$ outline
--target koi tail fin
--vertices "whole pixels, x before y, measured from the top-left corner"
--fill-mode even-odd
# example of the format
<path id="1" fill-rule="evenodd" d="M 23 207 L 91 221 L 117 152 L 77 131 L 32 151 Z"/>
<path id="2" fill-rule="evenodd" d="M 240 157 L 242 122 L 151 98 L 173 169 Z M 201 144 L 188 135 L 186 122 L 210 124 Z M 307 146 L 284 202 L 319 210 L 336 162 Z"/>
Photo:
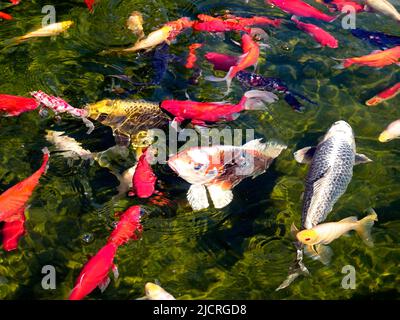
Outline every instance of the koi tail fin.
<path id="1" fill-rule="evenodd" d="M 213 76 L 211 76 L 205 77 L 205 80 L 215 82 L 220 82 L 225 81 L 227 85 L 227 90 L 225 94 L 229 94 L 232 80 L 233 77 L 231 76 L 233 72 L 233 67 L 230 67 L 229 71 L 228 72 L 225 77 L 221 78 Z"/>
<path id="2" fill-rule="evenodd" d="M 352 63 L 348 60 L 350 59 L 341 59 L 332 57 L 330 58 L 336 61 L 337 61 L 341 62 L 337 65 L 333 67 L 334 69 L 341 70 L 346 68 L 352 65 Z"/>
<path id="3" fill-rule="evenodd" d="M 357 222 L 356 231 L 362 239 L 366 245 L 372 247 L 373 243 L 371 235 L 371 230 L 373 226 L 375 221 L 379 221 L 376 213 L 372 208 L 370 209 L 369 210 L 370 214 L 359 221 Z"/>
<path id="4" fill-rule="evenodd" d="M 258 90 L 250 90 L 245 93 L 240 103 L 241 104 L 242 104 L 245 110 L 264 110 L 266 107 L 265 103 L 266 104 L 270 104 L 275 102 L 279 100 L 279 99 L 274 93 L 266 91 Z"/>

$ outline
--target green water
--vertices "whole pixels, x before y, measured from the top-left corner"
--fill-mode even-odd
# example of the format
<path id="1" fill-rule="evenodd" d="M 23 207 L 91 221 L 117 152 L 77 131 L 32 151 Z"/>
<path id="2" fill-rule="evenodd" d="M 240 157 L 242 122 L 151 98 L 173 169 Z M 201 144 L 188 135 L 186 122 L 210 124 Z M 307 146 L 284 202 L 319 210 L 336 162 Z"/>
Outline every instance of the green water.
<path id="1" fill-rule="evenodd" d="M 269 107 L 269 113 L 257 111 L 244 113 L 229 127 L 254 129 L 257 137 L 276 138 L 289 146 L 266 173 L 253 180 L 247 179 L 234 189 L 234 201 L 221 211 L 212 208 L 194 213 L 187 203 L 185 194 L 188 186 L 165 166 L 159 165 L 154 168 L 162 183 L 161 189 L 172 205 L 159 207 L 146 201 L 126 197 L 112 204 L 118 182 L 108 170 L 96 164 L 76 160 L 72 165 L 56 153 L 51 156 L 49 170 L 34 193 L 27 211 L 27 235 L 20 240 L 19 250 L 9 253 L 0 250 L 0 299 L 66 299 L 85 261 L 104 245 L 115 220 L 113 213 L 134 204 L 143 204 L 148 212 L 143 219 L 144 231 L 142 239 L 119 248 L 116 260 L 121 277 L 112 283 L 102 295 L 98 289 L 89 294 L 89 299 L 134 299 L 144 295 L 144 283 L 159 281 L 164 288 L 179 299 L 378 299 L 399 297 L 400 221 L 399 143 L 395 141 L 385 144 L 378 143 L 377 137 L 387 124 L 399 118 L 398 97 L 375 108 L 365 107 L 364 101 L 400 79 L 396 65 L 378 69 L 358 67 L 345 70 L 332 69 L 338 63 L 329 57 L 341 58 L 367 54 L 376 48 L 353 37 L 348 30 L 342 30 L 339 20 L 331 24 L 322 24 L 341 42 L 338 49 L 318 49 L 311 38 L 290 25 L 269 31 L 271 48 L 262 50 L 258 72 L 268 76 L 280 77 L 293 89 L 318 102 L 318 106 L 307 105 L 306 113 L 295 113 L 282 99 Z M 53 38 L 36 39 L 0 51 L 0 93 L 28 96 L 31 90 L 41 90 L 61 97 L 78 107 L 107 97 L 118 98 L 110 89 L 112 82 L 108 75 L 116 73 L 114 66 L 122 68 L 138 82 L 151 76 L 151 61 L 144 53 L 125 56 L 99 56 L 103 49 L 132 44 L 136 39 L 125 27 L 126 19 L 134 9 L 144 14 L 146 34 L 160 27 L 163 23 L 185 16 L 194 17 L 199 13 L 221 13 L 228 8 L 235 15 L 259 14 L 288 18 L 280 10 L 269 8 L 260 0 L 245 4 L 243 0 L 226 1 L 99 1 L 94 14 L 90 14 L 81 0 L 56 2 L 57 21 L 73 20 L 76 24 L 64 34 Z M 367 248 L 355 234 L 339 239 L 331 244 L 335 256 L 328 267 L 306 257 L 305 263 L 313 276 L 297 279 L 289 288 L 274 292 L 285 278 L 295 254 L 289 227 L 293 221 L 299 226 L 301 211 L 301 198 L 307 167 L 295 162 L 291 153 L 302 147 L 315 144 L 334 121 L 347 120 L 355 131 L 358 151 L 373 159 L 373 163 L 355 167 L 353 179 L 346 192 L 336 204 L 328 219 L 335 221 L 351 215 L 362 215 L 366 208 L 374 207 L 380 219 L 373 228 L 374 248 Z M 41 118 L 36 111 L 13 118 L 0 118 L 0 193 L 37 170 L 41 160 L 41 148 L 48 144 L 44 138 L 46 129 L 64 130 L 91 151 L 102 151 L 113 145 L 112 131 L 96 122 L 96 130 L 88 137 L 81 121 L 64 116 L 59 123 L 51 117 Z M 185 99 L 185 89 L 196 101 L 221 101 L 226 86 L 201 80 L 198 86 L 186 84 L 190 73 L 181 66 L 172 64 L 160 87 L 143 88 L 129 97 L 158 101 L 167 98 Z M 15 20 L 0 22 L 0 41 L 25 34 L 41 25 L 41 8 L 50 1 L 24 1 L 8 11 Z M 208 35 L 185 32 L 171 48 L 172 53 L 185 54 L 189 43 L 206 41 L 208 45 L 199 52 L 215 51 L 236 54 L 240 51 L 231 43 Z M 400 35 L 399 25 L 385 17 L 364 13 L 358 16 L 357 27 Z M 57 290 L 43 290 L 41 269 L 45 265 L 53 265 L 57 272 Z M 346 290 L 341 287 L 344 265 L 353 265 L 356 271 L 356 290 Z M 132 155 L 113 164 L 121 170 L 133 165 L 134 159 Z M 236 103 L 244 92 L 236 82 L 229 100 Z M 212 73 L 210 65 L 200 60 L 204 76 Z M 84 235 L 90 235 L 93 241 L 83 242 Z"/>

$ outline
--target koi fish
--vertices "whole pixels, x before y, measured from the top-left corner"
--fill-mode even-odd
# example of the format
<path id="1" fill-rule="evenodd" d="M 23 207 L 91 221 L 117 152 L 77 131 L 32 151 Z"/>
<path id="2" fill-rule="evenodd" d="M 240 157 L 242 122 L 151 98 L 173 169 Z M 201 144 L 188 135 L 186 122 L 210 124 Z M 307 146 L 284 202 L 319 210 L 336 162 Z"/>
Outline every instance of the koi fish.
<path id="1" fill-rule="evenodd" d="M 91 13 L 93 12 L 95 3 L 97 1 L 93 0 L 84 0 L 84 1 L 88 8 Z"/>
<path id="2" fill-rule="evenodd" d="M 337 16 L 330 16 L 322 12 L 310 5 L 300 0 L 264 0 L 268 4 L 276 6 L 286 13 L 301 17 L 312 18 L 320 20 L 327 22 L 331 22 L 337 18 Z"/>
<path id="3" fill-rule="evenodd" d="M 236 76 L 236 78 L 242 85 L 245 89 L 255 89 L 260 90 L 271 91 L 279 93 L 284 94 L 284 100 L 291 106 L 293 110 L 299 112 L 303 111 L 304 107 L 297 99 L 297 97 L 312 104 L 317 105 L 315 102 L 309 99 L 303 95 L 294 91 L 288 89 L 288 87 L 281 79 L 272 77 L 265 77 L 261 75 L 244 71 L 240 71 Z"/>
<path id="4" fill-rule="evenodd" d="M 129 30 L 130 30 L 140 39 L 144 38 L 145 36 L 143 28 L 143 24 L 144 20 L 142 15 L 141 13 L 137 11 L 133 11 L 127 21 L 127 26 Z"/>
<path id="5" fill-rule="evenodd" d="M 149 282 L 145 284 L 145 292 L 146 296 L 142 298 L 136 299 L 139 300 L 176 300 L 173 296 L 158 285 L 150 282 Z"/>
<path id="6" fill-rule="evenodd" d="M 230 92 L 230 88 L 231 82 L 238 72 L 243 70 L 249 67 L 257 64 L 260 52 L 259 45 L 252 39 L 250 35 L 246 34 L 243 34 L 242 39 L 242 47 L 243 55 L 238 58 L 238 63 L 230 68 L 227 74 L 224 78 L 219 78 L 212 76 L 207 77 L 204 79 L 211 81 L 226 81 L 227 85 L 227 90 L 226 94 Z"/>
<path id="7" fill-rule="evenodd" d="M 139 158 L 139 159 L 132 178 L 132 192 L 128 193 L 131 196 L 135 195 L 140 198 L 148 198 L 155 193 L 155 185 L 157 178 L 152 169 L 148 161 L 148 147 Z"/>
<path id="8" fill-rule="evenodd" d="M 124 244 L 131 239 L 137 240 L 138 236 L 137 232 L 142 232 L 142 227 L 140 223 L 140 218 L 141 210 L 139 206 L 132 206 L 123 213 L 115 229 L 110 236 L 106 245 L 101 248 L 96 255 L 87 262 L 81 272 L 69 297 L 69 300 L 81 300 L 93 291 L 97 286 L 102 292 L 106 289 L 110 282 L 109 273 L 112 269 L 115 279 L 118 278 L 118 269 L 114 264 L 114 260 L 118 247 Z"/>
<path id="9" fill-rule="evenodd" d="M 238 113 L 244 110 L 252 110 L 263 109 L 259 102 L 262 101 L 266 103 L 273 103 L 278 99 L 275 94 L 268 92 L 254 90 L 246 92 L 238 104 L 234 105 L 217 102 L 197 102 L 188 100 L 184 101 L 174 100 L 166 100 L 162 101 L 160 108 L 170 113 L 175 116 L 174 122 L 180 123 L 186 120 L 190 120 L 193 125 L 206 126 L 206 122 L 233 121 L 238 117 Z"/>
<path id="10" fill-rule="evenodd" d="M 197 16 L 200 21 L 195 21 L 193 24 L 193 29 L 197 31 L 208 32 L 220 32 L 239 31 L 243 31 L 249 33 L 250 29 L 243 26 L 236 21 L 232 22 L 233 21 L 229 22 L 221 18 L 209 16 L 204 14 L 200 14 Z"/>
<path id="11" fill-rule="evenodd" d="M 394 46 L 400 46 L 400 37 L 386 34 L 385 33 L 377 32 L 373 32 L 365 30 L 358 28 L 354 29 L 351 29 L 351 33 L 356 37 L 362 40 L 367 41 L 372 45 L 379 47 L 381 50 L 385 50 Z"/>
<path id="12" fill-rule="evenodd" d="M 394 6 L 387 0 L 366 0 L 365 3 L 365 10 L 368 11 L 376 11 L 397 21 L 398 22 L 400 22 L 400 14 Z"/>
<path id="13" fill-rule="evenodd" d="M 81 143 L 70 137 L 64 134 L 66 132 L 60 131 L 46 130 L 46 140 L 53 144 L 56 150 L 60 152 L 63 157 L 73 159 L 93 159 L 94 154 L 87 150 L 81 147 Z"/>
<path id="14" fill-rule="evenodd" d="M 87 110 L 83 109 L 74 108 L 61 98 L 57 97 L 51 96 L 41 91 L 35 91 L 30 93 L 39 103 L 52 110 L 57 114 L 60 113 L 68 113 L 74 117 L 79 118 L 83 121 L 85 125 L 88 129 L 87 134 L 90 134 L 94 129 L 94 125 L 91 121 L 87 119 L 88 115 Z"/>
<path id="15" fill-rule="evenodd" d="M 8 0 L 14 5 L 16 5 L 20 3 L 20 0 Z"/>
<path id="16" fill-rule="evenodd" d="M 373 213 L 358 221 L 356 217 L 348 217 L 337 222 L 331 222 L 319 224 L 312 228 L 300 231 L 292 224 L 292 232 L 300 242 L 306 246 L 305 249 L 313 258 L 324 257 L 325 262 L 329 263 L 333 253 L 330 247 L 326 245 L 353 230 L 357 232 L 366 245 L 371 247 L 373 246 L 373 242 L 371 238 L 371 229 L 377 219 L 377 214 L 372 209 Z"/>
<path id="17" fill-rule="evenodd" d="M 296 25 L 299 29 L 304 31 L 312 37 L 313 37 L 315 41 L 319 43 L 322 47 L 327 46 L 331 48 L 338 48 L 338 43 L 337 39 L 332 36 L 331 34 L 319 27 L 313 24 L 308 23 L 304 23 L 298 20 L 294 17 L 290 18 Z"/>
<path id="18" fill-rule="evenodd" d="M 174 21 L 169 22 L 159 29 L 152 32 L 144 39 L 137 41 L 133 47 L 120 50 L 119 51 L 127 53 L 134 52 L 141 50 L 149 50 L 164 42 L 168 44 L 173 40 L 184 30 L 188 28 L 192 27 L 193 23 L 189 18 L 184 17 Z"/>
<path id="19" fill-rule="evenodd" d="M 12 20 L 13 19 L 12 16 L 4 12 L 1 12 L 0 10 L 0 19 L 8 20 Z"/>
<path id="20" fill-rule="evenodd" d="M 378 139 L 382 143 L 391 141 L 391 140 L 399 138 L 400 134 L 400 120 L 396 120 L 388 125 L 386 129 L 381 133 Z"/>
<path id="21" fill-rule="evenodd" d="M 239 17 L 231 15 L 230 14 L 226 20 L 224 21 L 231 22 L 235 22 L 235 21 L 241 25 L 246 27 L 255 26 L 260 25 L 258 26 L 265 25 L 270 25 L 277 28 L 281 26 L 282 20 L 283 19 L 271 19 L 267 17 L 263 16 L 255 16 L 248 18 Z"/>
<path id="22" fill-rule="evenodd" d="M 189 46 L 189 54 L 187 58 L 187 61 L 185 65 L 186 68 L 191 69 L 196 65 L 197 58 L 196 54 L 196 50 L 201 47 L 202 47 L 202 44 L 200 43 L 194 43 Z"/>
<path id="23" fill-rule="evenodd" d="M 310 103 L 316 105 L 316 103 L 296 92 L 289 90 L 286 84 L 280 79 L 271 77 L 267 77 L 254 73 L 243 71 L 239 71 L 236 76 L 236 78 L 244 88 L 249 90 L 254 89 L 268 91 L 272 91 L 284 94 L 285 101 L 291 106 L 293 110 L 301 112 L 304 108 L 302 104 L 297 99 L 297 97 Z M 205 55 L 206 59 L 213 64 L 215 70 L 228 71 L 230 67 L 236 64 L 238 58 L 233 56 L 211 52 Z"/>
<path id="24" fill-rule="evenodd" d="M 154 75 L 152 80 L 148 82 L 134 82 L 131 77 L 123 74 L 121 75 L 111 75 L 111 77 L 117 78 L 121 80 L 126 81 L 135 86 L 144 86 L 159 85 L 167 72 L 169 63 L 174 62 L 181 62 L 182 59 L 173 54 L 169 54 L 169 46 L 166 42 L 156 47 L 153 54 L 152 60 L 152 64 Z"/>
<path id="25" fill-rule="evenodd" d="M 39 103 L 35 99 L 31 98 L 27 98 L 23 97 L 4 94 L 0 94 L 0 112 L 4 112 L 5 116 L 17 116 L 24 112 L 32 111 L 39 107 Z"/>
<path id="26" fill-rule="evenodd" d="M 25 35 L 18 37 L 15 38 L 11 40 L 11 43 L 17 43 L 28 40 L 32 38 L 41 37 L 49 37 L 58 35 L 64 32 L 71 27 L 74 23 L 73 21 L 64 21 L 62 22 L 50 24 L 44 27 L 40 28 Z"/>
<path id="27" fill-rule="evenodd" d="M 275 158 L 279 156 L 286 146 L 273 142 L 261 143 L 261 139 L 249 141 L 244 146 L 232 146 L 226 145 L 207 147 L 191 147 L 169 158 L 168 165 L 181 177 L 191 184 L 190 188 L 187 194 L 187 199 L 194 211 L 201 210 L 209 207 L 207 192 L 207 188 L 215 208 L 222 208 L 228 205 L 232 201 L 233 197 L 232 189 L 244 179 L 248 177 L 255 177 L 265 172 Z"/>
<path id="28" fill-rule="evenodd" d="M 375 96 L 364 103 L 368 106 L 375 106 L 383 102 L 393 98 L 399 94 L 400 92 L 400 82 L 399 82 L 394 85 L 380 93 Z"/>
<path id="29" fill-rule="evenodd" d="M 48 166 L 49 156 L 49 152 L 47 148 L 42 149 L 43 155 L 43 162 L 40 168 L 34 173 L 29 177 L 18 183 L 4 192 L 0 196 L 0 221 L 4 221 L 9 222 L 17 220 L 20 218 L 17 213 L 24 209 L 34 190 L 38 184 L 40 179 L 42 175 L 46 173 Z"/>
<path id="30" fill-rule="evenodd" d="M 25 226 L 24 226 L 26 218 L 25 217 L 25 208 L 22 208 L 15 214 L 16 218 L 14 221 L 5 222 L 2 230 L 3 242 L 3 249 L 6 251 L 12 251 L 17 249 L 19 240 L 25 233 Z"/>
<path id="31" fill-rule="evenodd" d="M 343 62 L 335 67 L 337 69 L 341 69 L 350 67 L 354 64 L 362 66 L 367 66 L 377 68 L 379 68 L 393 64 L 398 63 L 400 56 L 400 46 L 396 46 L 396 47 L 382 51 L 375 52 L 365 56 L 343 59 L 335 59 L 343 61 Z"/>

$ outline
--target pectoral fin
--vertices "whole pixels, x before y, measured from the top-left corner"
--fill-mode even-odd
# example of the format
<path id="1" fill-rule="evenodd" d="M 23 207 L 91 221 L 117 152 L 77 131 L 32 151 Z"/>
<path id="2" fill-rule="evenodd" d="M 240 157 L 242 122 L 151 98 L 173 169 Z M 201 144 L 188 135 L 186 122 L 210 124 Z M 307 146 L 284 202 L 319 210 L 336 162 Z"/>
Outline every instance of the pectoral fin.
<path id="1" fill-rule="evenodd" d="M 222 208 L 226 206 L 231 202 L 233 198 L 233 194 L 231 190 L 229 189 L 223 189 L 221 185 L 211 185 L 207 187 L 208 189 L 215 208 Z"/>
<path id="2" fill-rule="evenodd" d="M 295 160 L 299 163 L 306 164 L 311 163 L 311 162 L 316 150 L 316 147 L 306 147 L 295 152 L 294 155 Z"/>
<path id="3" fill-rule="evenodd" d="M 98 287 L 101 291 L 103 293 L 106 289 L 110 283 L 110 279 L 107 275 L 103 280 L 103 281 L 99 283 Z"/>
<path id="4" fill-rule="evenodd" d="M 205 186 L 201 185 L 191 185 L 187 194 L 187 199 L 193 210 L 196 211 L 204 209 L 209 207 L 209 204 L 207 196 L 207 192 Z"/>
<path id="5" fill-rule="evenodd" d="M 325 245 L 320 244 L 315 246 L 315 250 L 317 253 L 319 257 L 318 258 L 324 265 L 328 265 L 330 262 L 333 255 L 333 251 L 332 250 L 329 246 L 325 246 Z"/>
<path id="6" fill-rule="evenodd" d="M 355 156 L 355 165 L 359 164 L 372 162 L 374 160 L 369 159 L 366 155 L 362 154 L 358 154 L 358 152 Z"/>

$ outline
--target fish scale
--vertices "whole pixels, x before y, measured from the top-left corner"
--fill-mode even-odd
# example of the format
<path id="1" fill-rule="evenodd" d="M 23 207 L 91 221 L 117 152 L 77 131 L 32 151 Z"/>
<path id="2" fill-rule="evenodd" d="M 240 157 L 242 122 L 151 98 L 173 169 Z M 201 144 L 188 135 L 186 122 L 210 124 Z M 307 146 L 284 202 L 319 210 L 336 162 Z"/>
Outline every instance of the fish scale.
<path id="1" fill-rule="evenodd" d="M 337 137 L 332 137 L 318 145 L 309 171 L 306 180 L 305 196 L 302 214 L 302 223 L 303 227 L 308 229 L 316 225 L 325 220 L 327 216 L 331 211 L 334 204 L 346 190 L 347 186 L 350 182 L 353 174 L 353 167 L 355 163 L 355 152 L 353 146 L 344 139 Z M 314 191 L 314 183 L 325 175 L 329 185 Z M 312 201 L 316 204 L 311 208 Z"/>

